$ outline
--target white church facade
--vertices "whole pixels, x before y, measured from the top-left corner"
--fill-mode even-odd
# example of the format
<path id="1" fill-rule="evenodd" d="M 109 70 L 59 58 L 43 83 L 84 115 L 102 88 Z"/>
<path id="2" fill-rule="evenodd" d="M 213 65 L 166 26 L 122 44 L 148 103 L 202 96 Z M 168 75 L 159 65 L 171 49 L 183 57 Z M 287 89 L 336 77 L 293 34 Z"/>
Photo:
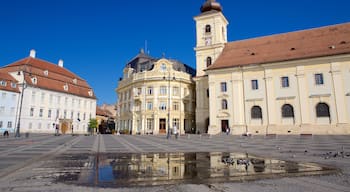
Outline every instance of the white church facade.
<path id="1" fill-rule="evenodd" d="M 227 28 L 228 22 L 223 14 L 221 5 L 217 2 L 209 0 L 201 6 L 201 14 L 195 17 L 197 41 L 195 49 L 196 53 L 196 75 L 195 79 L 196 85 L 196 122 L 197 130 L 211 134 L 217 134 L 230 128 L 232 134 L 240 135 L 245 133 L 262 134 L 350 134 L 350 78 L 350 23 L 341 24 L 312 29 L 231 42 L 227 42 Z"/>

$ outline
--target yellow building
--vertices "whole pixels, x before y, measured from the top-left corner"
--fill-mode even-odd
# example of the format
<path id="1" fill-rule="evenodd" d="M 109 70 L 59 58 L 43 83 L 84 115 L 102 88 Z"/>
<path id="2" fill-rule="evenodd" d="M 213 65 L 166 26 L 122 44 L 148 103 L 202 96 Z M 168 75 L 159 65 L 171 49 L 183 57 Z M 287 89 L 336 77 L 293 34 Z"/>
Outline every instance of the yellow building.
<path id="1" fill-rule="evenodd" d="M 188 66 L 175 60 L 165 59 L 156 59 L 149 56 L 142 51 L 128 63 L 124 69 L 123 77 L 119 82 L 116 91 L 118 95 L 117 112 L 117 128 L 121 133 L 136 134 L 165 134 L 175 126 L 180 134 L 191 131 L 195 126 L 195 86 L 192 77 L 196 71 Z"/>
<path id="2" fill-rule="evenodd" d="M 223 132 L 229 127 L 232 134 L 244 134 L 248 132 L 254 134 L 350 134 L 350 84 L 345 82 L 350 82 L 350 23 L 347 23 L 319 28 L 231 42 L 227 42 L 227 27 L 228 23 L 222 12 L 221 4 L 212 0 L 208 0 L 201 6 L 201 14 L 195 17 L 197 34 L 196 55 L 196 64 L 197 70 L 195 79 L 197 88 L 197 98 L 196 119 L 197 129 L 212 134 Z"/>

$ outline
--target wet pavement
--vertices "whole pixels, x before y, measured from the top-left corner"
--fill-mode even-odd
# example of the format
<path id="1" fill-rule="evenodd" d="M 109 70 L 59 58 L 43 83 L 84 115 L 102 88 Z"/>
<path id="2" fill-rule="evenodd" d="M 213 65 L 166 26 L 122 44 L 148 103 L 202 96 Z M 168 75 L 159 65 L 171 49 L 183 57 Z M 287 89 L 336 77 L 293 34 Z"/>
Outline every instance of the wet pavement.
<path id="1" fill-rule="evenodd" d="M 49 135 L 33 135 L 29 138 L 11 139 L 0 139 L 0 191 L 103 191 L 107 190 L 130 191 L 237 191 L 305 191 L 313 187 L 319 191 L 349 191 L 350 185 L 349 179 L 350 155 L 350 136 L 311 136 L 306 138 L 297 136 L 261 137 L 244 137 L 220 135 L 210 137 L 197 135 L 185 136 L 168 140 L 161 136 L 130 136 L 126 135 L 116 136 L 111 135 L 87 136 L 72 136 L 68 135 L 56 137 Z"/>

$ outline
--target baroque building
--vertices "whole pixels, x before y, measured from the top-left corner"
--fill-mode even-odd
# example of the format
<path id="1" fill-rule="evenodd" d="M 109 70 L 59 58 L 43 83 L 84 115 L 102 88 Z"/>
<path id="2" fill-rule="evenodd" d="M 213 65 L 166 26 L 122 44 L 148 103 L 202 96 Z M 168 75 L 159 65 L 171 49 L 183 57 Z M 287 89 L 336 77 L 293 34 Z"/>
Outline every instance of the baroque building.
<path id="1" fill-rule="evenodd" d="M 116 128 L 120 133 L 139 134 L 167 134 L 175 125 L 180 134 L 193 131 L 195 127 L 195 86 L 191 76 L 194 76 L 195 70 L 188 66 L 176 60 L 163 58 L 159 59 L 154 58 L 146 54 L 141 49 L 140 53 L 127 63 L 119 82 L 116 91 L 118 96 L 117 111 L 117 119 Z"/>
<path id="2" fill-rule="evenodd" d="M 92 89 L 85 80 L 63 67 L 63 60 L 59 60 L 58 64 L 54 64 L 47 61 L 36 58 L 36 51 L 30 50 L 30 56 L 19 60 L 0 68 L 0 72 L 8 74 L 14 78 L 18 83 L 18 87 L 20 91 L 18 102 L 16 129 L 21 132 L 44 133 L 55 133 L 56 126 L 61 133 L 71 133 L 73 127 L 74 133 L 88 133 L 88 124 L 90 119 L 96 117 L 96 98 Z"/>
<path id="3" fill-rule="evenodd" d="M 258 134 L 350 134 L 350 84 L 346 83 L 350 81 L 350 23 L 346 23 L 318 28 L 230 42 L 227 42 L 227 21 L 223 15 L 221 5 L 214 0 L 208 0 L 201 6 L 201 13 L 195 17 L 197 41 L 195 49 L 197 70 L 195 79 L 197 88 L 196 93 L 197 97 L 196 120 L 197 127 L 203 131 L 212 134 L 217 134 L 230 128 L 232 134 L 243 134 L 247 133 Z"/>

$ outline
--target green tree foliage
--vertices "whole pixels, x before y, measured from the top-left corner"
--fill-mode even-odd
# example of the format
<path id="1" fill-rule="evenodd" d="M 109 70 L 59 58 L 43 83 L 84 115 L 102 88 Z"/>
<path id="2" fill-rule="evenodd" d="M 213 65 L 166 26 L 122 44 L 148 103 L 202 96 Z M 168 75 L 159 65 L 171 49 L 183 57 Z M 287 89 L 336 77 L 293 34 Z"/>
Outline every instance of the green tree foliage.
<path id="1" fill-rule="evenodd" d="M 89 124 L 89 128 L 93 128 L 93 129 L 97 128 L 97 124 L 98 124 L 96 119 L 90 119 Z"/>

